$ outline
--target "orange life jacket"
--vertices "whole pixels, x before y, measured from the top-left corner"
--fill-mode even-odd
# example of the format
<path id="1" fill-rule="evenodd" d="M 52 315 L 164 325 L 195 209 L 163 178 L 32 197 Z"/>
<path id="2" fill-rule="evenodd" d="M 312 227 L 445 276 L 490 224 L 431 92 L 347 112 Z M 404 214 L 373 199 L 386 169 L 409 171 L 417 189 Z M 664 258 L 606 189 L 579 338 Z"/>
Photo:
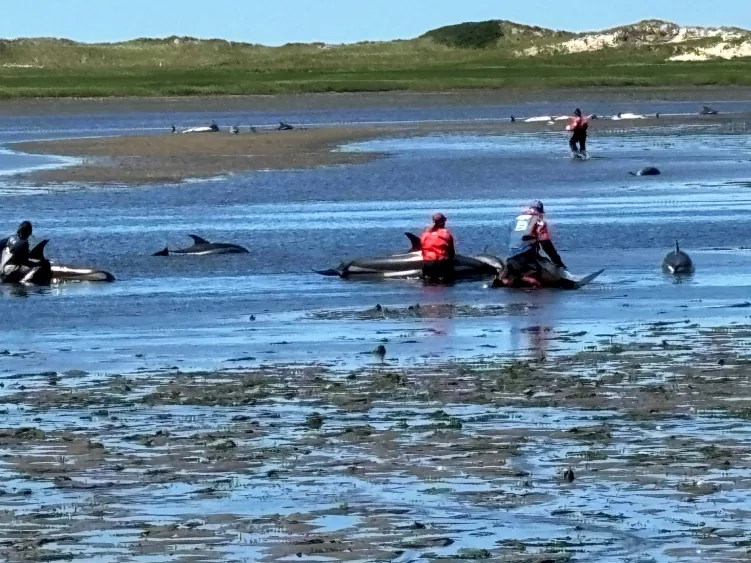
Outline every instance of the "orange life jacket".
<path id="1" fill-rule="evenodd" d="M 444 260 L 452 258 L 454 242 L 451 234 L 445 227 L 433 230 L 429 229 L 423 232 L 420 237 L 421 243 L 423 261 L 433 261 Z"/>

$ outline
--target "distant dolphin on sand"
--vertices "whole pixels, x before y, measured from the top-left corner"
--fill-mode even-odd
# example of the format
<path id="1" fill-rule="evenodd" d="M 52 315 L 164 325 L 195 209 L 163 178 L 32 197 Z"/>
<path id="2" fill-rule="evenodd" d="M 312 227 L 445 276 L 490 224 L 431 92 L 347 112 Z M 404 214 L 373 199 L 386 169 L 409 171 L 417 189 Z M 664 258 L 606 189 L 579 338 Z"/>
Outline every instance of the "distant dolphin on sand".
<path id="1" fill-rule="evenodd" d="M 635 172 L 629 172 L 630 175 L 635 176 L 655 176 L 661 174 L 660 170 L 654 167 L 645 167 Z"/>
<path id="2" fill-rule="evenodd" d="M 616 116 L 611 117 L 612 120 L 636 119 L 645 119 L 646 117 L 645 115 L 628 112 L 623 113 L 619 112 Z"/>
<path id="3" fill-rule="evenodd" d="M 704 105 L 699 113 L 699 115 L 716 115 L 720 112 L 705 105 Z"/>
<path id="4" fill-rule="evenodd" d="M 212 243 L 196 235 L 188 235 L 195 241 L 192 246 L 182 249 L 170 250 L 166 248 L 152 255 L 154 256 L 187 255 L 199 256 L 208 255 L 214 255 L 248 253 L 248 250 L 241 246 L 229 243 Z"/>
<path id="5" fill-rule="evenodd" d="M 213 121 L 212 124 L 208 126 L 201 126 L 193 127 L 183 130 L 182 133 L 211 133 L 220 131 L 218 125 Z"/>
<path id="6" fill-rule="evenodd" d="M 543 122 L 549 122 L 553 120 L 554 119 L 550 116 L 537 116 L 533 117 L 525 118 L 524 122 L 528 123 Z"/>
<path id="7" fill-rule="evenodd" d="M 694 267 L 692 260 L 686 253 L 680 250 L 678 242 L 676 240 L 675 250 L 667 254 L 663 260 L 662 267 L 664 271 L 672 275 L 683 275 L 693 273 Z"/>

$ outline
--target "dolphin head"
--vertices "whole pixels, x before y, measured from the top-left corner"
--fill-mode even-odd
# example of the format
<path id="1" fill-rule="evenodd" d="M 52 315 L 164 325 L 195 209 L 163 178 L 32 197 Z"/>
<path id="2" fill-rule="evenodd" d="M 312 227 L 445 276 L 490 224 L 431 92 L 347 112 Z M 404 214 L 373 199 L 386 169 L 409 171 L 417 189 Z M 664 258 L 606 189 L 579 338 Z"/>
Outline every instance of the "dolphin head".
<path id="1" fill-rule="evenodd" d="M 675 249 L 666 255 L 663 261 L 663 269 L 668 273 L 672 275 L 683 275 L 692 273 L 694 270 L 694 266 L 692 261 L 688 254 L 680 250 L 678 241 L 676 241 Z"/>

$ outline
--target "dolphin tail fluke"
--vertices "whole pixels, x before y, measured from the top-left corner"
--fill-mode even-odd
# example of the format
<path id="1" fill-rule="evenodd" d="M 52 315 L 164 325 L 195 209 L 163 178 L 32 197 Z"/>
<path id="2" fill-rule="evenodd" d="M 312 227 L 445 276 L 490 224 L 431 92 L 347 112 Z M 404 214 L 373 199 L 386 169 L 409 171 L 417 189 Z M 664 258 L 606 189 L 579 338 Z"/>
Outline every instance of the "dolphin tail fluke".
<path id="1" fill-rule="evenodd" d="M 40 242 L 31 250 L 29 254 L 29 258 L 33 260 L 44 260 L 44 250 L 48 242 L 48 238 Z"/>
<path id="2" fill-rule="evenodd" d="M 317 273 L 324 276 L 332 276 L 341 277 L 342 273 L 339 269 L 331 268 L 333 269 L 323 270 L 315 270 L 313 271 Z"/>
<path id="3" fill-rule="evenodd" d="M 414 234 L 409 232 L 405 232 L 405 234 L 409 240 L 411 245 L 410 252 L 416 252 L 422 250 L 421 240 L 418 236 Z"/>
<path id="4" fill-rule="evenodd" d="M 338 267 L 325 270 L 313 270 L 318 274 L 326 276 L 335 276 L 344 278 L 348 276 L 349 268 L 349 263 L 341 262 Z"/>
<path id="5" fill-rule="evenodd" d="M 631 171 L 629 171 L 628 174 L 634 176 L 638 175 L 635 172 Z"/>
<path id="6" fill-rule="evenodd" d="M 153 254 L 153 256 L 168 256 L 169 254 L 169 252 L 168 247 L 165 247 L 164 249 Z"/>

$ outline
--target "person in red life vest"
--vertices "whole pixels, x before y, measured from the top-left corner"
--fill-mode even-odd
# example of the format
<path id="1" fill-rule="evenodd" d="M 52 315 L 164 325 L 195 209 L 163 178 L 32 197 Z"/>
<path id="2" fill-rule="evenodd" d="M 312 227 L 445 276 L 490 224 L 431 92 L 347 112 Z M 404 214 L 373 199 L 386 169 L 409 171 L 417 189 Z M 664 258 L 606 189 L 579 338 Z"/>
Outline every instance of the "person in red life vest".
<path id="1" fill-rule="evenodd" d="M 433 283 L 443 282 L 448 284 L 454 280 L 454 261 L 455 255 L 454 238 L 445 226 L 447 219 L 443 214 L 437 213 L 432 216 L 432 225 L 423 232 L 420 237 L 423 261 L 423 278 Z"/>
<path id="2" fill-rule="evenodd" d="M 541 285 L 537 277 L 541 268 L 537 259 L 541 249 L 557 267 L 565 270 L 566 268 L 552 242 L 544 215 L 544 207 L 542 202 L 538 200 L 532 203 L 522 214 L 517 217 L 510 237 L 509 248 L 509 256 L 507 260 L 507 271 L 502 281 L 506 285 L 524 285 L 537 287 Z"/>
<path id="3" fill-rule="evenodd" d="M 586 143 L 588 124 L 588 119 L 582 115 L 581 109 L 576 108 L 569 124 L 567 125 L 566 130 L 571 132 L 569 140 L 569 145 L 571 150 L 574 155 L 586 156 Z"/>

